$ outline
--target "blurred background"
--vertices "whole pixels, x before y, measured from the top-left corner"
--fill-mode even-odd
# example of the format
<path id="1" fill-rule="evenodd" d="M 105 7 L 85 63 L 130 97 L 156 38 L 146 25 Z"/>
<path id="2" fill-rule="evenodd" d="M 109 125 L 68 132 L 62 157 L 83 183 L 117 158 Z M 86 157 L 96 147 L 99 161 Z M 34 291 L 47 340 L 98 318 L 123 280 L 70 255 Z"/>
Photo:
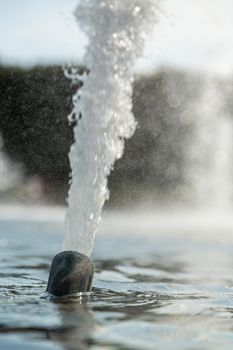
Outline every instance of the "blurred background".
<path id="1" fill-rule="evenodd" d="M 72 118 L 72 95 L 82 86 L 81 82 L 72 82 L 67 73 L 74 64 L 81 73 L 89 70 L 83 58 L 87 41 L 75 20 L 74 13 L 78 0 L 0 0 L 0 275 L 0 348 L 5 350 L 100 349 L 197 349 L 216 350 L 233 348 L 232 326 L 233 294 L 233 222 L 232 218 L 233 142 L 233 0 L 159 0 L 160 17 L 147 41 L 143 55 L 134 69 L 135 76 L 132 99 L 137 128 L 132 138 L 126 141 L 124 156 L 117 161 L 109 178 L 110 198 L 105 205 L 104 219 L 94 243 L 93 258 L 95 263 L 94 296 L 86 305 L 86 298 L 61 300 L 50 302 L 41 298 L 46 288 L 52 256 L 61 250 L 64 230 L 64 217 L 70 171 L 68 153 L 73 140 L 73 127 L 75 122 Z M 93 230 L 84 231 L 74 214 L 73 219 L 79 229 L 76 240 L 77 249 L 91 242 Z M 92 212 L 87 218 L 90 223 L 94 217 Z M 70 239 L 70 246 L 75 249 L 74 240 Z M 68 225 L 66 236 L 72 238 L 70 234 Z"/>
<path id="2" fill-rule="evenodd" d="M 233 33 L 232 28 L 233 2 L 229 0 L 202 1 L 198 0 L 165 0 L 161 2 L 161 14 L 159 23 L 155 25 L 154 32 L 147 43 L 144 54 L 135 67 L 135 78 L 133 94 L 133 111 L 138 124 L 134 136 L 126 141 L 124 157 L 117 161 L 109 180 L 111 195 L 106 207 L 141 204 L 200 203 L 217 203 L 221 192 L 221 206 L 232 202 L 232 124 L 233 104 L 232 100 L 233 84 Z M 66 204 L 70 170 L 68 156 L 73 139 L 72 124 L 67 119 L 72 109 L 72 96 L 82 83 L 73 84 L 64 74 L 64 66 L 75 64 L 81 71 L 88 70 L 83 59 L 87 40 L 80 30 L 72 13 L 78 0 L 20 0 L 0 1 L 0 203 L 29 203 Z"/>

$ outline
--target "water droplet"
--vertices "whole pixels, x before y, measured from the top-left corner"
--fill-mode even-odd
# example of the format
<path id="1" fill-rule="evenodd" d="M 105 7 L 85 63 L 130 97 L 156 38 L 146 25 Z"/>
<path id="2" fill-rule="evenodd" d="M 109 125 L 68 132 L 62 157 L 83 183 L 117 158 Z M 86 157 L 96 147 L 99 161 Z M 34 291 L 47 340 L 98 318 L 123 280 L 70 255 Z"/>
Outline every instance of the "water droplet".
<path id="1" fill-rule="evenodd" d="M 138 6 L 136 6 L 133 11 L 133 15 L 136 16 L 137 16 L 140 11 L 141 11 L 141 8 Z"/>

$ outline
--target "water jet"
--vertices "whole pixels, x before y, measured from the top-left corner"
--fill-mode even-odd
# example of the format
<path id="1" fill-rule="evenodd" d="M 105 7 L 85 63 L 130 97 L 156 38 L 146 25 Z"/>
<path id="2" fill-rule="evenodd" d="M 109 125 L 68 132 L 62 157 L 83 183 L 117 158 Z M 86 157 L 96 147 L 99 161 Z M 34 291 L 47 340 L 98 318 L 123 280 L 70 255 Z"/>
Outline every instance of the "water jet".
<path id="1" fill-rule="evenodd" d="M 78 72 L 74 72 L 73 79 L 76 81 L 86 79 L 80 93 L 79 89 L 73 98 L 74 108 L 71 115 L 78 122 L 74 128 L 74 143 L 71 148 L 69 156 L 72 171 L 71 178 L 71 184 L 68 197 L 68 207 L 66 217 L 66 230 L 63 245 L 65 251 L 55 256 L 51 268 L 47 291 L 57 296 L 61 296 L 77 292 L 86 292 L 90 290 L 94 270 L 92 262 L 88 257 L 91 253 L 95 234 L 98 229 L 103 206 L 109 195 L 107 180 L 116 160 L 122 156 L 124 148 L 124 140 L 132 136 L 136 127 L 136 123 L 132 111 L 132 93 L 134 77 L 133 69 L 137 58 L 141 56 L 147 31 L 157 20 L 157 1 L 147 0 L 142 3 L 138 0 L 129 2 L 114 0 L 104 0 L 100 2 L 95 0 L 86 0 L 78 5 L 75 12 L 76 18 L 89 38 L 86 54 L 84 60 L 89 72 L 87 79 Z"/>

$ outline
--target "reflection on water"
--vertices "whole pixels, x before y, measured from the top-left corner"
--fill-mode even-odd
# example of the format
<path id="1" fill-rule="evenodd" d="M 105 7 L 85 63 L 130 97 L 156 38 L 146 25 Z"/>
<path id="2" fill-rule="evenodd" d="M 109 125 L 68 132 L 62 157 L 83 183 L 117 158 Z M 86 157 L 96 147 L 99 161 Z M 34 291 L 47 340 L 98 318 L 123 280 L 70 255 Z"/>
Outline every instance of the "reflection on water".
<path id="1" fill-rule="evenodd" d="M 75 299 L 60 300 L 54 301 L 56 304 L 59 311 L 59 315 L 61 320 L 61 326 L 56 329 L 49 331 L 48 336 L 49 339 L 57 343 L 62 345 L 65 349 L 73 350 L 78 349 L 88 349 L 91 342 L 91 334 L 95 325 L 95 321 L 93 315 L 89 306 L 86 301 L 79 298 Z"/>
<path id="2" fill-rule="evenodd" d="M 1 262 L 0 277 L 0 344 L 2 349 L 68 349 L 154 349 L 158 348 L 175 349 L 232 349 L 233 339 L 232 317 L 233 313 L 233 242 L 229 240 L 199 239 L 190 235 L 185 236 L 173 231 L 173 236 L 157 232 L 153 235 L 121 235 L 117 236 L 101 235 L 97 237 L 94 255 L 96 266 L 93 297 L 87 300 L 76 298 L 50 301 L 41 297 L 46 287 L 49 267 L 53 253 L 59 248 L 62 236 L 56 233 L 62 230 L 58 224 L 0 221 L 0 258 Z"/>

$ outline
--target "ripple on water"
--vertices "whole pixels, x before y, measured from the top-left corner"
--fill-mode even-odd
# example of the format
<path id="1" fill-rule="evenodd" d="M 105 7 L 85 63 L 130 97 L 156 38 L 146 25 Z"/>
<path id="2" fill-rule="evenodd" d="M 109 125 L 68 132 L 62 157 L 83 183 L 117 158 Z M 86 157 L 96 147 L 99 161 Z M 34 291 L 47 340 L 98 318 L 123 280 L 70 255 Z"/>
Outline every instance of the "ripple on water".
<path id="1" fill-rule="evenodd" d="M 154 349 L 158 348 L 191 350 L 196 349 L 210 350 L 224 348 L 233 349 L 233 335 L 231 322 L 233 313 L 233 280 L 232 276 L 233 258 L 233 246 L 229 243 L 226 247 L 218 242 L 201 243 L 193 240 L 178 237 L 174 240 L 156 237 L 140 240 L 106 237 L 98 238 L 94 254 L 96 266 L 93 295 L 89 299 L 75 297 L 64 299 L 50 300 L 39 297 L 45 292 L 52 253 L 44 243 L 30 251 L 34 239 L 29 225 L 22 234 L 22 239 L 14 241 L 14 233 L 9 234 L 8 245 L 0 248 L 0 343 L 2 349 L 72 349 Z M 49 233 L 45 225 L 45 231 L 51 245 L 58 246 L 59 237 Z M 17 244 L 21 245 L 21 240 L 26 241 L 24 249 L 17 250 Z M 128 248 L 121 249 L 127 242 Z"/>

